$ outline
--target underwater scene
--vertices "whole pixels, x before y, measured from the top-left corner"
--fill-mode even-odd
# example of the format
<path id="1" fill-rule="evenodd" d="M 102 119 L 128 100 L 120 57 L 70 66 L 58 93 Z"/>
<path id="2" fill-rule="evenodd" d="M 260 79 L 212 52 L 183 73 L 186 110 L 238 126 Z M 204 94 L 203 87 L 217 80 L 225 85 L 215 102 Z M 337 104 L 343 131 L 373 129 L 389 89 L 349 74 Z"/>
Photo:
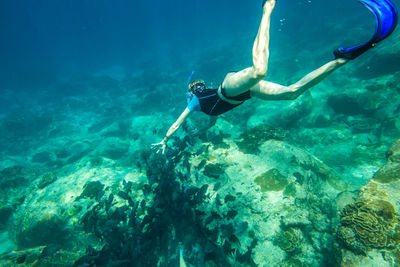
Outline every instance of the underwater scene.
<path id="1" fill-rule="evenodd" d="M 0 8 L 0 266 L 211 266 L 279 266 L 283 267 L 324 266 L 400 266 L 400 29 L 396 29 L 400 0 L 276 0 L 258 1 L 220 0 L 216 1 L 58 0 L 2 0 Z"/>

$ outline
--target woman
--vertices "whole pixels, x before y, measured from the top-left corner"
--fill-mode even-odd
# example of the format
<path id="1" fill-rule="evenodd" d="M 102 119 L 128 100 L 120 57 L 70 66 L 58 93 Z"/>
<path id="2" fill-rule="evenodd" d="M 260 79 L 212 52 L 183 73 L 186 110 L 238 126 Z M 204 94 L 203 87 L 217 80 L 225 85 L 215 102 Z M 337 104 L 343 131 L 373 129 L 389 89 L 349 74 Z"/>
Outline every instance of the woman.
<path id="1" fill-rule="evenodd" d="M 211 116 L 210 126 L 216 123 L 216 116 L 220 115 L 241 104 L 246 100 L 252 97 L 259 98 L 265 100 L 291 100 L 295 99 L 307 90 L 320 82 L 335 70 L 347 63 L 348 61 L 357 57 L 391 34 L 397 24 L 397 11 L 394 5 L 388 0 L 362 0 L 361 2 L 369 8 L 375 14 L 377 21 L 377 30 L 371 40 L 367 42 L 354 47 L 348 48 L 342 47 L 334 51 L 335 59 L 329 62 L 305 76 L 297 82 L 289 86 L 285 86 L 262 80 L 266 77 L 267 72 L 269 52 L 269 39 L 270 17 L 275 5 L 276 0 L 263 1 L 263 13 L 258 32 L 253 47 L 253 66 L 238 72 L 227 74 L 222 83 L 218 89 L 207 89 L 203 81 L 196 81 L 190 84 L 188 89 L 189 91 L 190 101 L 186 108 L 176 121 L 169 129 L 164 139 L 160 142 L 152 145 L 159 148 L 157 152 L 161 151 L 164 153 L 169 138 L 180 126 L 192 111 L 201 111 Z"/>

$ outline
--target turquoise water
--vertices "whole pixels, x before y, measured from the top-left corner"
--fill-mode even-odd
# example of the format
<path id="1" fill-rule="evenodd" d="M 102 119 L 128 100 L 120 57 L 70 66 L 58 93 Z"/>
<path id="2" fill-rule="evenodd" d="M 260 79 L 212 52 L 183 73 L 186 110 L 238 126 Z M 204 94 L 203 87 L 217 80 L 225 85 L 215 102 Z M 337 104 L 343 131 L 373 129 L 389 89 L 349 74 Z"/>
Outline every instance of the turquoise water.
<path id="1" fill-rule="evenodd" d="M 337 237 L 341 208 L 360 199 L 357 194 L 386 162 L 387 150 L 400 136 L 400 33 L 398 29 L 386 40 L 336 72 L 296 101 L 264 101 L 253 99 L 223 115 L 207 133 L 193 134 L 197 129 L 206 126 L 208 119 L 204 114 L 197 113 L 190 117 L 171 139 L 165 155 L 157 154 L 150 145 L 159 142 L 187 105 L 185 97 L 188 76 L 195 69 L 195 79 L 204 79 L 210 88 L 217 88 L 228 72 L 241 70 L 252 65 L 251 51 L 262 13 L 261 1 L 149 1 L 13 1 L 5 0 L 0 3 L 0 225 L 2 264 L 18 263 L 30 266 L 35 260 L 47 266 L 178 266 L 180 248 L 188 266 L 336 266 L 353 250 L 361 267 L 365 255 L 379 251 L 377 246 L 350 248 Z M 375 17 L 357 1 L 279 0 L 271 17 L 269 66 L 266 80 L 286 85 L 292 84 L 309 72 L 333 59 L 333 50 L 340 46 L 351 46 L 369 39 L 375 31 Z M 384 199 L 399 209 L 396 199 L 397 184 L 384 189 L 394 198 Z M 368 256 L 378 262 L 375 253 Z"/>

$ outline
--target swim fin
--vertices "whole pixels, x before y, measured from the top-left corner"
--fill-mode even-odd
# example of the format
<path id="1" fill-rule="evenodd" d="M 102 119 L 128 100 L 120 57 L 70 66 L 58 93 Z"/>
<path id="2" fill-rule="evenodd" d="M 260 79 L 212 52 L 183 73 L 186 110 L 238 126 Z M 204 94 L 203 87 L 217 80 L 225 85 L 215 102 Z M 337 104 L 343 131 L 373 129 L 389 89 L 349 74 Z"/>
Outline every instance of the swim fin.
<path id="1" fill-rule="evenodd" d="M 370 11 L 374 13 L 377 23 L 377 28 L 375 33 L 372 38 L 368 41 L 364 43 L 351 47 L 341 47 L 335 50 L 334 53 L 335 59 L 339 58 L 350 59 L 354 59 L 362 54 L 390 35 L 394 30 L 397 25 L 398 19 L 398 12 L 396 6 L 389 0 L 360 0 L 360 2 L 366 6 Z"/>

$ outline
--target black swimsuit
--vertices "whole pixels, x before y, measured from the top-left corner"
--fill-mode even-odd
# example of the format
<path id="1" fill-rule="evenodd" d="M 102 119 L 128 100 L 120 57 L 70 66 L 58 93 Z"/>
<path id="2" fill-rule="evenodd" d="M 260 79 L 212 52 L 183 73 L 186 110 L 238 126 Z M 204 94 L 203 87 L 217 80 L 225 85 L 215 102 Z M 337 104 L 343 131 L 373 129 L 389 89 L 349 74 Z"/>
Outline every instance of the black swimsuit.
<path id="1" fill-rule="evenodd" d="M 230 100 L 239 101 L 243 101 L 237 104 L 232 104 L 223 100 L 218 94 L 218 89 L 208 89 L 201 92 L 195 92 L 195 94 L 199 100 L 200 107 L 201 111 L 207 114 L 212 116 L 216 116 L 224 113 L 242 104 L 246 100 L 250 99 L 250 91 L 247 91 L 239 95 L 232 97 L 227 97 L 225 93 L 225 89 L 221 87 L 221 93 L 226 99 Z"/>

